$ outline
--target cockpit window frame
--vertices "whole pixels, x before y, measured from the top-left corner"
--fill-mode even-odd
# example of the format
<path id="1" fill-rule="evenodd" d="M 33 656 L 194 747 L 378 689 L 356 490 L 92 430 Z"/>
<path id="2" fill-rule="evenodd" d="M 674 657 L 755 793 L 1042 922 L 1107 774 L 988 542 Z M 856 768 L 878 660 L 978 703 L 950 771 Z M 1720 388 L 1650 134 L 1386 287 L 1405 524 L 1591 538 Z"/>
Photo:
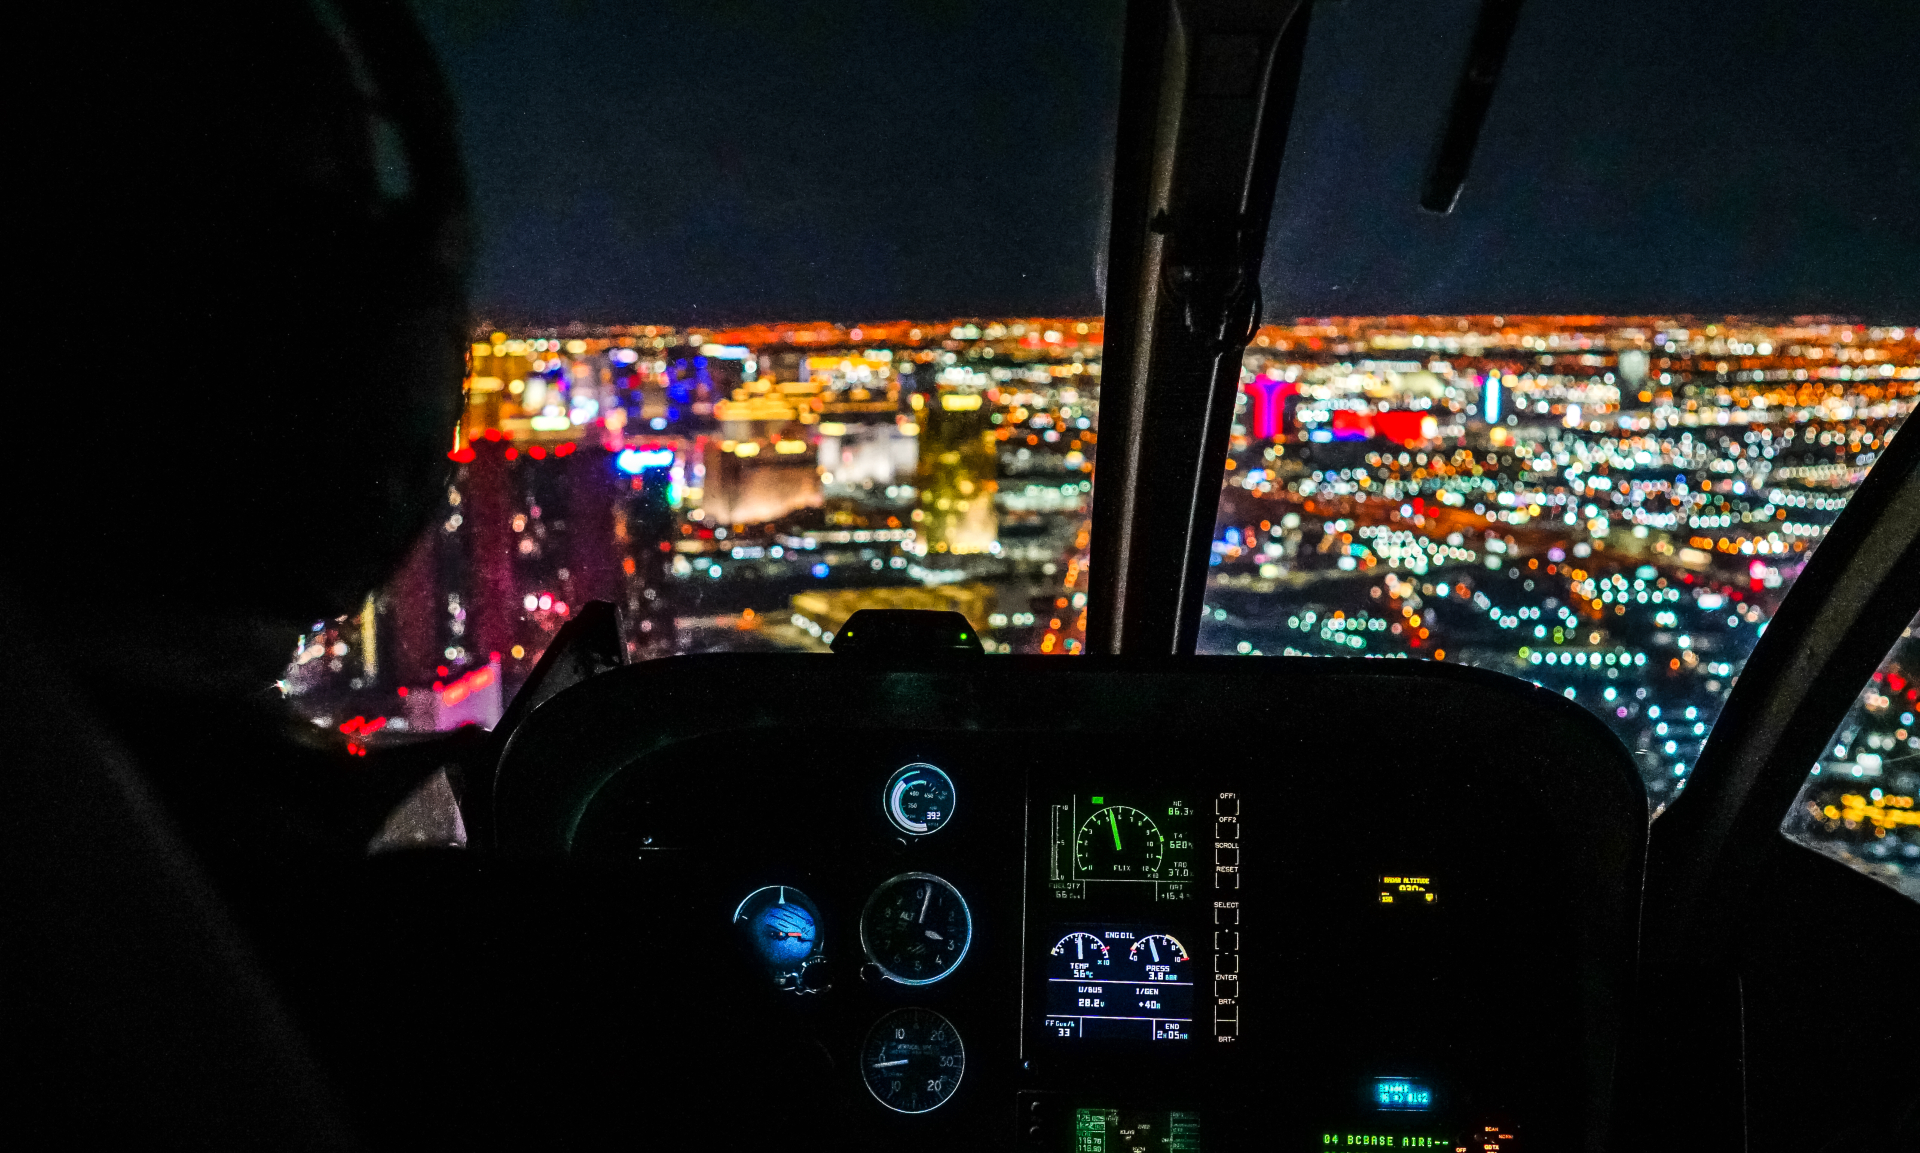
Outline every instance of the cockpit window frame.
<path id="1" fill-rule="evenodd" d="M 1649 847 L 1646 933 L 1648 954 L 1669 956 L 1713 950 L 1715 919 L 1712 914 L 1727 886 L 1748 886 L 1759 874 L 1754 870 L 1782 846 L 1781 822 L 1826 741 L 1854 704 L 1858 693 L 1920 607 L 1920 432 L 1903 427 L 1836 521 L 1753 650 L 1699 758 L 1688 789 L 1653 827 Z"/>

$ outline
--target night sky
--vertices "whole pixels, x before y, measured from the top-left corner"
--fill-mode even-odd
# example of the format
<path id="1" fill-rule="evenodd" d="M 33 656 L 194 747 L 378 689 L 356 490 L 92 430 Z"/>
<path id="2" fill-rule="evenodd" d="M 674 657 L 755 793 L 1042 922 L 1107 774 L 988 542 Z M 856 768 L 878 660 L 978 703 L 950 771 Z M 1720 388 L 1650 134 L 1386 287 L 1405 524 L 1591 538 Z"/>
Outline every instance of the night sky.
<path id="1" fill-rule="evenodd" d="M 700 0 L 422 0 L 420 8 L 456 91 L 483 239 L 474 302 L 494 323 L 675 322 L 1097 313 L 1123 17 L 1120 3 L 1055 0 L 1047 3 Z M 1831 313 L 1920 322 L 1920 8 L 1902 3 L 1822 5 L 1773 0 L 1738 7 L 1701 0 L 1528 0 L 1459 208 L 1445 219 L 1420 212 L 1416 193 L 1478 10 L 1473 0 L 1324 0 L 1317 6 L 1267 260 L 1268 316 L 1387 313 L 1554 312 Z"/>

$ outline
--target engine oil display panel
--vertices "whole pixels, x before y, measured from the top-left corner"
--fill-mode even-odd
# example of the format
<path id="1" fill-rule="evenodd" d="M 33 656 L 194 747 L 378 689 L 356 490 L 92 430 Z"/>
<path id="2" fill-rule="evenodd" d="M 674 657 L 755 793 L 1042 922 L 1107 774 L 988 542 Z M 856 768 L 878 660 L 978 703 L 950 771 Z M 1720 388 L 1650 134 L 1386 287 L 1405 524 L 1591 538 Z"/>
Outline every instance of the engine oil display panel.
<path id="1" fill-rule="evenodd" d="M 1047 959 L 1044 1027 L 1048 1034 L 1059 1039 L 1188 1041 L 1193 1030 L 1194 978 L 1192 960 L 1185 945 L 1172 933 L 1146 926 L 1095 925 L 1064 926 Z"/>
<path id="2" fill-rule="evenodd" d="M 865 954 L 887 979 L 906 985 L 928 985 L 949 975 L 963 960 L 971 943 L 972 921 L 968 904 L 952 884 L 928 872 L 909 872 L 889 879 L 877 888 L 867 902 L 860 921 L 860 937 Z"/>
<path id="3" fill-rule="evenodd" d="M 863 1081 L 877 1101 L 896 1112 L 912 1114 L 928 1112 L 946 1103 L 958 1088 L 965 1070 L 965 1051 L 960 1036 L 946 1017 L 929 1009 L 915 1007 L 896 1010 L 880 1018 L 869 1031 L 859 1053 Z"/>
<path id="4" fill-rule="evenodd" d="M 890 823 L 899 830 L 912 836 L 924 836 L 939 830 L 953 815 L 957 793 L 948 774 L 936 766 L 924 762 L 903 766 L 892 774 L 883 790 L 882 804 Z"/>

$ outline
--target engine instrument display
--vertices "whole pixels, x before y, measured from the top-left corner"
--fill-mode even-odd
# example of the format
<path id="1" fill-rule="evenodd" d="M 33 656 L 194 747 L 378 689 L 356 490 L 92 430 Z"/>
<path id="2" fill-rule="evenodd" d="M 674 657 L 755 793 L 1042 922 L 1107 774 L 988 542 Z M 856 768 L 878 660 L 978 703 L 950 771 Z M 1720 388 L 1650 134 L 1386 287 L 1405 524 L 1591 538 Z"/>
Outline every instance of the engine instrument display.
<path id="1" fill-rule="evenodd" d="M 823 944 L 817 908 L 803 892 L 790 886 L 766 886 L 751 893 L 740 903 L 733 916 L 733 923 L 744 931 L 754 954 L 778 985 L 785 988 L 801 989 L 801 973 L 819 958 Z"/>
<path id="2" fill-rule="evenodd" d="M 951 817 L 954 810 L 956 795 L 952 781 L 944 771 L 931 764 L 918 763 L 905 766 L 894 772 L 887 782 L 883 795 L 883 805 L 890 822 L 899 830 L 913 836 L 927 835 L 940 829 Z"/>
<path id="3" fill-rule="evenodd" d="M 1197 831 L 1202 818 L 1190 798 L 1174 796 L 1152 797 L 1125 797 L 1103 793 L 1088 793 L 1048 806 L 1049 844 L 1047 875 L 1053 896 L 1065 900 L 1086 900 L 1092 888 L 1137 890 L 1140 897 L 1152 901 L 1189 900 L 1199 885 Z"/>
<path id="4" fill-rule="evenodd" d="M 949 975 L 963 960 L 970 945 L 972 922 L 969 908 L 955 886 L 932 873 L 910 872 L 891 878 L 877 888 L 867 902 L 860 921 L 861 944 L 869 960 L 889 979 L 907 985 L 929 985 Z"/>
<path id="5" fill-rule="evenodd" d="M 1185 1041 L 1193 1034 L 1194 968 L 1187 948 L 1175 935 L 1155 928 L 1127 925 L 1064 926 L 1052 945 L 1047 959 L 1044 1030 L 1052 1037 L 1062 1039 Z"/>
<path id="6" fill-rule="evenodd" d="M 913 1007 L 892 1011 L 878 1020 L 869 1031 L 859 1053 L 863 1080 L 877 1101 L 896 1112 L 912 1114 L 932 1111 L 950 1099 L 960 1084 L 965 1070 L 965 1049 L 960 1037 L 947 1017 L 929 1009 Z"/>

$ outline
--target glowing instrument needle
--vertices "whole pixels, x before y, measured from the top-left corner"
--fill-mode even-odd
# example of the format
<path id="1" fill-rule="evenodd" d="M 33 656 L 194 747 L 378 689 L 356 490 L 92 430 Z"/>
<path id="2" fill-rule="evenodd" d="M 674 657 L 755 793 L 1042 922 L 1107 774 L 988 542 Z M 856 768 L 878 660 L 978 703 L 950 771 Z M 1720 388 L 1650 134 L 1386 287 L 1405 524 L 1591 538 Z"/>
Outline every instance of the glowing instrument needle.
<path id="1" fill-rule="evenodd" d="M 909 1059 L 899 1059 L 895 1060 L 874 1063 L 871 1067 L 878 1069 L 904 1065 L 909 1063 Z"/>
<path id="2" fill-rule="evenodd" d="M 921 909 L 917 920 L 923 923 L 930 900 L 931 889 L 931 885 L 923 886 L 923 896 Z"/>
<path id="3" fill-rule="evenodd" d="M 1122 846 L 1119 831 L 1117 825 L 1117 820 L 1113 808 L 1108 809 L 1110 827 L 1112 831 L 1114 846 L 1116 851 L 1122 851 Z"/>

